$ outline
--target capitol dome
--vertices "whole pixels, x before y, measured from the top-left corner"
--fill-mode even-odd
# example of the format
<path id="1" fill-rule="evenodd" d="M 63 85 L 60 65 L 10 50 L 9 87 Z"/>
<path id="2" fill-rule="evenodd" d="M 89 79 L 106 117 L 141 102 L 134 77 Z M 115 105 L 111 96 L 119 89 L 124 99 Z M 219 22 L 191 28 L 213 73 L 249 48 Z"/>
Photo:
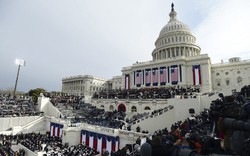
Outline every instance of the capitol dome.
<path id="1" fill-rule="evenodd" d="M 160 36 L 165 34 L 173 32 L 186 31 L 186 32 L 191 34 L 190 31 L 189 27 L 185 24 L 176 19 L 172 19 L 174 20 L 170 20 L 167 25 L 164 26 L 160 32 Z"/>
<path id="2" fill-rule="evenodd" d="M 155 48 L 152 53 L 153 59 L 154 60 L 159 60 L 178 57 L 191 57 L 195 56 L 200 55 L 200 48 L 199 46 L 195 44 L 196 39 L 192 34 L 188 26 L 178 20 L 177 20 L 176 16 L 177 14 L 174 9 L 174 4 L 172 3 L 171 7 L 170 18 L 169 22 L 161 29 L 159 36 L 156 41 L 155 44 Z"/>

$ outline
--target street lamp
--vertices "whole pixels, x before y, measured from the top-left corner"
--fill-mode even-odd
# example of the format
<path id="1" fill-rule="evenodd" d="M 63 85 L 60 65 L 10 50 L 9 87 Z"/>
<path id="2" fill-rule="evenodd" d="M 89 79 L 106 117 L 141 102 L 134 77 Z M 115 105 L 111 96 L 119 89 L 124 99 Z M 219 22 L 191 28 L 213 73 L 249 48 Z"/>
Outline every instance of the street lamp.
<path id="1" fill-rule="evenodd" d="M 17 85 L 19 75 L 20 69 L 21 66 L 25 66 L 26 64 L 26 62 L 24 60 L 20 59 L 16 59 L 15 62 L 16 65 L 18 65 L 18 69 L 16 79 L 14 90 L 13 96 L 14 96 L 15 99 L 15 96 Z"/>

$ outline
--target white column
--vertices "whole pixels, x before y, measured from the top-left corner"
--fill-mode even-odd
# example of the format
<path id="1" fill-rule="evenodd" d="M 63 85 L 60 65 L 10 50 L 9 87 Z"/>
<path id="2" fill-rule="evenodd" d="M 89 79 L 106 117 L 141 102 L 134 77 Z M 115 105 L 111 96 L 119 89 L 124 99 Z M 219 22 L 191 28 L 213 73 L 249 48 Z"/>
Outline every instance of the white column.
<path id="1" fill-rule="evenodd" d="M 184 65 L 186 64 L 182 65 L 182 82 L 185 84 L 187 84 L 186 79 L 186 65 Z"/>

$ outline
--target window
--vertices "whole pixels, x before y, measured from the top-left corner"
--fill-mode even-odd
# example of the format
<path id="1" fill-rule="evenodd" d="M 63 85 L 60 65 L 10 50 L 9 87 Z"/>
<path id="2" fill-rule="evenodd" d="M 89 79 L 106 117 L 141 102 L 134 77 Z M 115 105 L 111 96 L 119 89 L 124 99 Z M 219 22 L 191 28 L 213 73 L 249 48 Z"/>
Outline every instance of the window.
<path id="1" fill-rule="evenodd" d="M 238 83 L 241 83 L 242 82 L 242 78 L 240 77 L 238 77 L 237 80 Z"/>
<path id="2" fill-rule="evenodd" d="M 132 106 L 131 111 L 132 112 L 137 112 L 137 108 L 134 106 Z"/>
<path id="3" fill-rule="evenodd" d="M 151 110 L 150 107 L 146 106 L 144 110 Z"/>
<path id="4" fill-rule="evenodd" d="M 225 75 L 228 75 L 228 72 L 225 72 Z"/>
<path id="5" fill-rule="evenodd" d="M 237 71 L 238 74 L 240 74 L 240 71 Z"/>
<path id="6" fill-rule="evenodd" d="M 216 76 L 219 76 L 221 74 L 217 73 L 216 72 Z"/>
<path id="7" fill-rule="evenodd" d="M 217 86 L 220 86 L 220 82 L 217 82 Z"/>
<path id="8" fill-rule="evenodd" d="M 172 57 L 175 57 L 175 54 L 173 48 L 172 51 Z"/>
<path id="9" fill-rule="evenodd" d="M 229 86 L 230 85 L 230 81 L 228 80 L 226 80 L 226 85 Z"/>
<path id="10" fill-rule="evenodd" d="M 109 110 L 112 111 L 114 110 L 114 106 L 112 105 L 111 104 Z"/>

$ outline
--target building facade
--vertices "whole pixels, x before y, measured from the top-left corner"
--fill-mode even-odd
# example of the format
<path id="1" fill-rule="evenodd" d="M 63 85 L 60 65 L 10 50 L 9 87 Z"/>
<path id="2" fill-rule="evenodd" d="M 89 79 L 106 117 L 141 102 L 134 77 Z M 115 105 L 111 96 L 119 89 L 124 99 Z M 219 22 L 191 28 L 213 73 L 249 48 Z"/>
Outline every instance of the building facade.
<path id="1" fill-rule="evenodd" d="M 84 85 L 82 77 L 77 76 L 63 79 L 63 92 L 83 95 L 87 94 L 91 96 L 93 92 L 97 92 L 103 89 L 133 89 L 157 87 L 182 86 L 185 87 L 196 87 L 200 88 L 201 92 L 219 91 L 233 89 L 239 89 L 246 85 L 250 85 L 250 60 L 241 60 L 238 57 L 232 58 L 226 63 L 211 64 L 210 57 L 206 54 L 201 54 L 201 48 L 196 43 L 196 38 L 191 32 L 188 26 L 177 19 L 177 14 L 172 3 L 169 21 L 161 30 L 158 37 L 155 42 L 155 47 L 152 52 L 152 60 L 145 62 L 138 62 L 126 67 L 122 67 L 122 76 L 116 76 L 109 80 L 100 79 L 97 84 L 91 82 L 95 79 L 90 80 L 92 76 L 87 76 L 90 81 L 88 87 Z"/>
<path id="2" fill-rule="evenodd" d="M 67 77 L 62 79 L 62 92 L 67 94 L 70 95 L 75 95 L 87 97 L 88 96 L 92 97 L 95 92 L 98 92 L 102 90 L 117 90 L 122 88 L 122 77 L 120 76 L 115 76 L 111 79 L 107 80 L 105 79 L 99 78 L 89 75 L 77 75 L 79 76 L 75 76 Z"/>
<path id="3" fill-rule="evenodd" d="M 246 85 L 249 85 L 250 83 L 250 60 L 245 60 L 241 61 L 240 58 L 236 57 L 234 58 L 229 59 L 229 62 L 223 63 L 213 64 L 211 68 L 211 74 L 213 79 L 212 80 L 213 90 L 220 91 L 226 90 L 230 90 L 230 91 L 234 89 L 239 90 Z"/>
<path id="4" fill-rule="evenodd" d="M 177 18 L 177 14 L 174 9 L 173 4 L 172 7 L 170 14 L 169 13 L 170 18 L 169 22 L 161 29 L 159 36 L 156 40 L 155 44 L 155 48 L 152 53 L 152 60 L 147 62 L 142 62 L 136 63 L 131 66 L 122 68 L 122 72 L 124 88 L 125 89 L 147 87 L 163 87 L 176 85 L 181 86 L 193 86 L 200 87 L 203 92 L 212 91 L 211 76 L 211 63 L 210 59 L 207 54 L 200 54 L 201 49 L 196 43 L 196 38 L 192 34 L 188 26 L 181 22 Z"/>
<path id="5" fill-rule="evenodd" d="M 103 90 L 106 86 L 106 80 L 104 79 L 95 77 L 90 75 L 86 75 L 82 76 L 83 75 L 77 75 L 79 76 L 75 76 L 67 77 L 62 79 L 62 92 L 67 94 L 69 95 L 88 96 L 92 96 L 94 92 L 97 92 Z"/>

